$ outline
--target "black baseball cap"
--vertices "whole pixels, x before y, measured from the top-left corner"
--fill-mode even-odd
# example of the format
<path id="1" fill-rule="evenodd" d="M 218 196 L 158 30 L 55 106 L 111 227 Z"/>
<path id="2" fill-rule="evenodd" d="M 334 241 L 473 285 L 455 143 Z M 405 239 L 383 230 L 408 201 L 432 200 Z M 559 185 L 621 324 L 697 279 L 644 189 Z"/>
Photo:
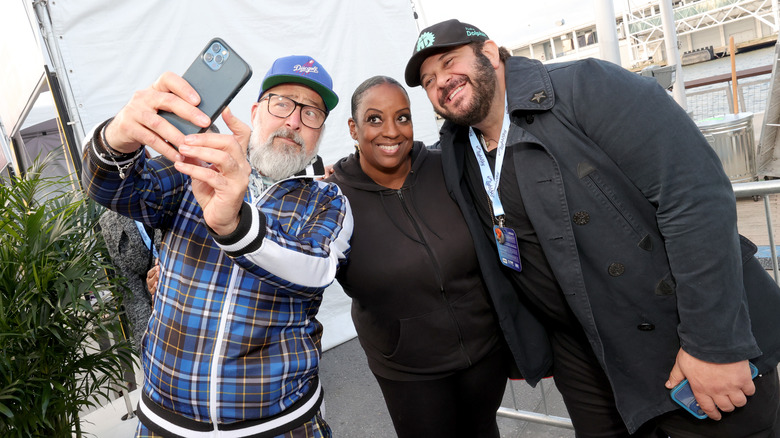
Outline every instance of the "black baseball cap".
<path id="1" fill-rule="evenodd" d="M 451 19 L 429 26 L 421 31 L 411 57 L 407 64 L 405 71 L 405 81 L 411 88 L 420 85 L 420 67 L 427 57 L 437 53 L 443 52 L 451 48 L 475 42 L 489 40 L 488 36 L 475 26 L 461 22 L 456 19 Z"/>

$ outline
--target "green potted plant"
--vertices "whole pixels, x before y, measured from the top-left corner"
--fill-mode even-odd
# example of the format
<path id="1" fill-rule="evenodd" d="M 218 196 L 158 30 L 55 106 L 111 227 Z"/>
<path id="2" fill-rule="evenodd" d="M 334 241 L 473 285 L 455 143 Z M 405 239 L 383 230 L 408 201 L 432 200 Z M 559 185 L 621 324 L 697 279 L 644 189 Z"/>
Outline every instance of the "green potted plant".
<path id="1" fill-rule="evenodd" d="M 118 295 L 104 292 L 117 289 L 105 273 L 108 258 L 103 239 L 95 229 L 102 208 L 84 196 L 83 192 L 69 180 L 47 178 L 43 174 L 47 160 L 35 164 L 22 178 L 15 178 L 0 187 L 0 437 L 59 437 L 82 436 L 78 413 L 109 400 L 113 387 L 122 386 L 122 369 L 133 361 L 131 345 L 121 336 L 119 299 L 103 299 Z M 100 349 L 97 343 L 108 336 L 114 340 L 108 348 Z"/>

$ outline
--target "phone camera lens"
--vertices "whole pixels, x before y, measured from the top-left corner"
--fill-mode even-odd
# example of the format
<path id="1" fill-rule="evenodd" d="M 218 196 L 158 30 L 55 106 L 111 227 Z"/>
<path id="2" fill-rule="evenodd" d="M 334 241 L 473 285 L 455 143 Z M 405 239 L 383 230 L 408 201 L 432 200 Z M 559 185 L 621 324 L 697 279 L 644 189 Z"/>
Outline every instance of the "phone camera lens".
<path id="1" fill-rule="evenodd" d="M 219 64 L 223 63 L 224 59 L 222 55 L 219 54 L 215 56 L 214 59 L 217 64 Z"/>
<path id="2" fill-rule="evenodd" d="M 212 61 L 214 57 L 212 53 L 208 52 L 204 54 L 204 59 L 206 62 L 210 62 Z"/>
<path id="3" fill-rule="evenodd" d="M 222 46 L 218 43 L 215 43 L 211 46 L 211 50 L 216 53 L 218 53 L 221 49 L 222 51 Z"/>

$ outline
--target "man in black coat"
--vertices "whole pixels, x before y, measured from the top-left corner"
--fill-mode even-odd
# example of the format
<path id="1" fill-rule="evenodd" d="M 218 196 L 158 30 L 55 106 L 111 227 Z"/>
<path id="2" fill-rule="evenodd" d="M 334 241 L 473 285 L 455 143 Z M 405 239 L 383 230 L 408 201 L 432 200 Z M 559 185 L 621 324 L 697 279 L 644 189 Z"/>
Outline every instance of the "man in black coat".
<path id="1" fill-rule="evenodd" d="M 596 60 L 544 65 L 534 60 L 512 56 L 476 27 L 451 19 L 423 30 L 406 68 L 405 80 L 409 86 L 422 85 L 437 112 L 447 120 L 441 131 L 442 164 L 448 189 L 461 208 L 481 251 L 478 255 L 487 282 L 507 278 L 534 317 L 521 322 L 516 334 L 522 342 L 540 344 L 537 327 L 544 326 L 552 353 L 552 372 L 579 436 L 766 437 L 780 434 L 776 421 L 780 400 L 776 367 L 780 356 L 780 290 L 753 256 L 756 246 L 737 234 L 735 199 L 719 160 L 693 122 L 654 80 L 640 77 L 613 64 Z M 669 390 L 687 378 L 700 409 L 710 418 L 699 420 L 673 403 Z M 520 370 L 532 383 L 540 376 L 521 363 Z M 752 381 L 749 361 L 757 366 L 760 376 Z"/>

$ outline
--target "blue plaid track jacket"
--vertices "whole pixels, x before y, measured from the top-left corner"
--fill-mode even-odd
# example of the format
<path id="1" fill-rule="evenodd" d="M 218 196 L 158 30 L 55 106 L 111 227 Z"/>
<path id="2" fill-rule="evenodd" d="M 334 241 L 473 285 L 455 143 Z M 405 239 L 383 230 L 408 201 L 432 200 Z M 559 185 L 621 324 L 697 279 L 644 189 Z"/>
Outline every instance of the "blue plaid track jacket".
<path id="1" fill-rule="evenodd" d="M 238 229 L 228 237 L 211 234 L 202 217 L 202 210 L 192 194 L 189 177 L 176 171 L 171 162 L 163 157 L 146 159 L 141 149 L 134 157 L 116 163 L 106 157 L 98 138 L 102 123 L 88 136 L 84 146 L 82 183 L 89 196 L 104 206 L 163 231 L 164 236 L 160 253 L 160 279 L 152 314 L 144 337 L 142 362 L 145 375 L 141 405 L 152 404 L 173 418 L 207 425 L 252 424 L 267 418 L 283 416 L 286 410 L 320 389 L 317 377 L 321 345 L 322 326 L 315 317 L 321 303 L 323 290 L 332 282 L 338 268 L 345 260 L 352 231 L 352 215 L 347 201 L 336 185 L 295 177 L 277 183 L 255 200 L 247 192 Z M 123 180 L 117 167 L 129 164 Z M 185 429 L 185 436 L 197 436 Z"/>

